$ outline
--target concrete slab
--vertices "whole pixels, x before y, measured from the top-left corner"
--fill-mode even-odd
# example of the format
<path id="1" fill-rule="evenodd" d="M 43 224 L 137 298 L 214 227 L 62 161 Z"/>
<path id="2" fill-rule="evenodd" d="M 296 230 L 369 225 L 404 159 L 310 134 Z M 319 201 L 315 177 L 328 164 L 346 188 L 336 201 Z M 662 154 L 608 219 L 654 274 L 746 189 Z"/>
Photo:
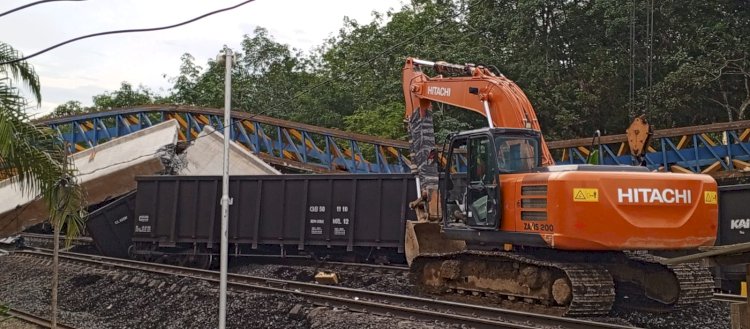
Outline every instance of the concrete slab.
<path id="1" fill-rule="evenodd" d="M 199 135 L 192 145 L 186 149 L 186 153 L 187 167 L 179 174 L 184 175 L 221 175 L 223 168 L 223 146 L 224 140 L 223 135 L 212 127 L 207 125 Z M 282 173 L 249 151 L 243 146 L 233 141 L 230 141 L 230 165 L 229 167 L 230 175 L 278 175 Z"/>
<path id="2" fill-rule="evenodd" d="M 178 124 L 175 120 L 170 120 L 79 152 L 71 156 L 79 173 L 78 180 L 85 190 L 87 204 L 94 204 L 123 194 L 136 188 L 135 176 L 154 174 L 164 169 L 156 154 L 162 146 L 175 144 L 177 140 Z M 37 193 L 21 193 L 18 185 L 7 179 L 0 182 L 0 237 L 8 236 L 21 231 L 46 219 L 47 211 L 45 201 L 36 198 Z"/>

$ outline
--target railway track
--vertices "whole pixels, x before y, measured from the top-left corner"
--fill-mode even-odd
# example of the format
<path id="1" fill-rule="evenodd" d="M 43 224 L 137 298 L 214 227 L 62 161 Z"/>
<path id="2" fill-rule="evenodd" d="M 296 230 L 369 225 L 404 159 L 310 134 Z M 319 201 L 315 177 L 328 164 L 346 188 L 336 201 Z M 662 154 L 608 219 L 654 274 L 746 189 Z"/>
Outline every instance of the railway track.
<path id="1" fill-rule="evenodd" d="M 715 293 L 713 296 L 713 300 L 724 302 L 733 303 L 742 303 L 747 302 L 748 298 L 749 297 L 745 296 L 730 294 Z"/>
<path id="2" fill-rule="evenodd" d="M 42 241 L 51 243 L 55 237 L 51 234 L 27 233 L 21 233 L 20 236 L 27 240 L 32 241 Z M 92 244 L 93 242 L 92 237 L 81 236 L 83 237 L 76 237 L 72 239 L 73 244 Z M 65 241 L 65 237 L 61 234 L 60 241 Z"/>
<path id="3" fill-rule="evenodd" d="M 310 257 L 302 256 L 287 256 L 283 257 L 275 256 L 254 256 L 248 256 L 236 257 L 241 260 L 252 259 L 252 264 L 270 264 L 294 266 L 304 266 L 315 267 L 321 270 L 358 272 L 369 273 L 396 274 L 405 276 L 409 274 L 409 267 L 405 265 L 392 265 L 368 263 L 346 262 L 337 261 L 317 260 Z"/>
<path id="4" fill-rule="evenodd" d="M 42 327 L 47 328 L 51 328 L 51 321 L 44 317 L 39 316 L 13 308 L 7 309 L 7 315 L 18 320 L 36 325 Z M 58 323 L 57 322 L 57 329 L 74 329 L 76 328 L 65 324 Z"/>
<path id="5" fill-rule="evenodd" d="M 271 293 L 292 294 L 304 298 L 317 305 L 340 308 L 356 312 L 363 312 L 407 319 L 417 319 L 463 325 L 476 328 L 516 328 L 520 329 L 543 328 L 617 328 L 622 329 L 631 327 L 571 318 L 566 318 L 460 303 L 403 295 L 331 286 L 302 282 L 234 274 L 228 274 L 228 287 L 237 290 L 263 291 Z M 107 271 L 119 269 L 196 279 L 218 284 L 219 272 L 199 269 L 105 257 L 63 252 L 60 256 L 61 262 L 75 264 Z M 13 256 L 49 259 L 52 255 L 47 251 L 38 250 L 34 251 L 18 251 Z"/>
<path id="6" fill-rule="evenodd" d="M 19 237 L 23 238 L 23 243 L 28 245 L 30 242 L 32 245 L 39 244 L 53 246 L 54 235 L 50 234 L 28 233 L 21 233 Z M 93 245 L 93 241 L 91 237 L 74 237 L 71 242 L 70 247 L 79 246 L 88 246 Z M 61 235 L 60 238 L 60 243 L 61 249 L 65 247 L 65 237 Z"/>

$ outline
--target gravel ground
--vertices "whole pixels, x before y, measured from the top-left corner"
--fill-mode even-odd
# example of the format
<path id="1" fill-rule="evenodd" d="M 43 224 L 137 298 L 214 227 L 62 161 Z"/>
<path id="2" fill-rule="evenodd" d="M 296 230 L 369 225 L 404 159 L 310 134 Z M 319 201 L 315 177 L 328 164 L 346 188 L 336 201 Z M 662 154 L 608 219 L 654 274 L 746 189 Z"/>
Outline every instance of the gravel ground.
<path id="1" fill-rule="evenodd" d="M 0 329 L 40 329 L 42 328 L 33 324 L 16 319 L 12 318 L 5 318 L 0 315 Z"/>
<path id="2" fill-rule="evenodd" d="M 659 314 L 622 310 L 614 310 L 613 315 L 627 321 L 632 325 L 645 328 L 662 329 L 709 329 L 730 328 L 730 308 L 728 303 L 714 301 L 711 301 L 688 308 L 665 314 Z"/>
<path id="3" fill-rule="evenodd" d="M 336 270 L 341 286 L 359 289 L 364 289 L 389 293 L 402 294 L 410 294 L 412 289 L 408 277 L 405 273 L 401 274 L 385 273 L 377 271 L 346 271 Z M 314 282 L 314 276 L 318 271 L 330 269 L 325 267 L 309 266 L 302 265 L 298 266 L 294 266 L 274 264 L 256 264 L 244 262 L 240 265 L 238 261 L 238 264 L 231 267 L 230 271 L 234 273 L 308 282 Z"/>
<path id="4" fill-rule="evenodd" d="M 427 324 L 419 322 L 375 316 L 363 317 L 361 314 L 339 310 L 333 310 L 321 307 L 311 310 L 308 315 L 311 322 L 310 328 L 315 329 L 348 329 L 352 328 L 371 329 L 420 329 L 445 328 L 445 326 L 434 324 Z"/>
<path id="5" fill-rule="evenodd" d="M 106 272 L 65 266 L 61 268 L 60 291 L 60 321 L 82 328 L 211 328 L 216 327 L 218 308 L 217 288 L 202 281 L 124 271 Z M 435 325 L 337 310 L 315 308 L 309 303 L 295 296 L 247 292 L 229 292 L 228 299 L 228 325 L 232 328 L 369 328 L 377 329 L 410 328 L 444 328 Z M 49 309 L 49 285 L 51 273 L 47 265 L 31 262 L 24 258 L 5 256 L 0 258 L 0 302 L 37 314 L 47 314 Z"/>
<path id="6" fill-rule="evenodd" d="M 203 282 L 169 277 L 145 277 L 141 274 L 120 272 L 116 275 L 97 273 L 80 274 L 73 270 L 65 269 L 61 278 L 61 305 L 66 305 L 61 314 L 62 322 L 73 323 L 81 327 L 112 328 L 210 328 L 215 326 L 218 305 L 216 288 Z M 326 308 L 315 308 L 310 304 L 295 297 L 243 292 L 230 292 L 228 323 L 239 328 L 269 327 L 274 328 L 436 328 L 446 327 L 435 324 L 401 320 Z M 586 318 L 591 320 L 656 329 L 710 329 L 729 328 L 729 307 L 727 303 L 711 301 L 694 307 L 666 314 L 658 314 L 620 309 L 616 309 L 607 317 Z M 0 273 L 0 301 L 41 314 L 48 312 L 49 286 L 49 272 L 47 267 L 17 261 L 15 257 L 0 257 L 0 268 L 7 269 Z M 411 289 L 408 278 L 402 274 L 338 269 L 340 286 L 409 295 Z M 229 270 L 236 273 L 309 282 L 314 282 L 314 273 L 327 268 L 310 265 L 255 264 L 243 261 L 234 264 Z M 294 314 L 289 313 L 296 305 L 299 310 Z"/>
<path id="7" fill-rule="evenodd" d="M 660 314 L 620 309 L 616 309 L 607 317 L 591 317 L 586 319 L 596 321 L 647 328 L 662 329 L 724 329 L 730 326 L 729 304 L 720 302 L 711 301 L 693 307 L 666 314 Z M 411 287 L 407 278 L 402 275 L 383 273 L 351 271 L 337 271 L 341 286 L 393 293 L 411 294 Z M 310 282 L 314 282 L 314 276 L 321 268 L 314 266 L 293 266 L 274 264 L 253 264 L 243 260 L 242 264 L 232 266 L 231 271 L 235 273 Z"/>

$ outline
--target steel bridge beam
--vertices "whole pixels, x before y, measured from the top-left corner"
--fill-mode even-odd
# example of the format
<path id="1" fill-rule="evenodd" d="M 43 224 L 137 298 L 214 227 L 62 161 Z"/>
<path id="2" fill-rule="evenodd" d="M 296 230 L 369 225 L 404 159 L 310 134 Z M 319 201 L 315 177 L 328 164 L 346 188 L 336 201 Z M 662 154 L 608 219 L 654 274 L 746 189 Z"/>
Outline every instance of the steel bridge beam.
<path id="1" fill-rule="evenodd" d="M 409 172 L 408 143 L 404 142 L 321 127 L 242 112 L 233 112 L 232 119 L 231 139 L 270 163 L 279 166 L 306 172 L 399 173 Z M 651 143 L 645 156 L 646 165 L 653 170 L 677 172 L 714 173 L 742 170 L 750 170 L 750 120 L 659 130 L 655 131 Z M 180 140 L 193 141 L 205 125 L 211 125 L 222 131 L 223 110 L 219 109 L 182 106 L 155 105 L 119 109 L 40 121 L 54 129 L 61 138 L 71 143 L 71 151 L 76 152 L 170 119 L 176 119 L 181 126 Z M 576 139 L 548 142 L 557 164 L 580 164 L 585 162 L 592 149 L 591 138 Z M 625 134 L 601 136 L 602 152 L 599 157 L 602 164 L 632 164 Z"/>
<path id="2" fill-rule="evenodd" d="M 750 170 L 750 120 L 658 130 L 654 132 L 649 148 L 645 155 L 646 166 L 652 170 L 689 173 L 700 173 L 713 174 L 738 170 Z M 558 164 L 576 164 L 585 163 L 587 157 L 596 146 L 592 146 L 592 140 L 588 138 L 548 142 L 548 144 Z M 603 153 L 599 155 L 600 162 L 604 164 L 632 164 L 634 159 L 630 156 L 626 134 L 604 136 L 601 139 Z"/>
<path id="3" fill-rule="evenodd" d="M 300 171 L 315 172 L 385 173 L 409 173 L 408 143 L 283 120 L 244 112 L 233 111 L 232 116 L 231 139 L 271 164 Z M 190 142 L 196 138 L 205 125 L 211 125 L 219 131 L 223 130 L 223 110 L 219 109 L 179 106 L 164 106 L 157 105 L 117 109 L 39 121 L 38 123 L 51 127 L 61 139 L 70 143 L 72 153 L 95 146 L 100 143 L 126 135 L 166 120 L 175 119 L 180 125 L 179 139 Z"/>

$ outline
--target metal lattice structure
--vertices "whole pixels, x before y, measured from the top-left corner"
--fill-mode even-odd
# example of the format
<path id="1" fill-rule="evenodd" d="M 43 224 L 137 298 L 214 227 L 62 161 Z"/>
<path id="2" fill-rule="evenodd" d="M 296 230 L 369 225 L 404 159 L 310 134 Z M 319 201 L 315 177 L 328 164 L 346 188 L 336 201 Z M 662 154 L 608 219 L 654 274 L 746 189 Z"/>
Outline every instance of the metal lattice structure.
<path id="1" fill-rule="evenodd" d="M 232 115 L 231 139 L 271 164 L 287 168 L 309 172 L 392 173 L 409 173 L 408 142 L 393 140 L 330 129 L 243 112 L 234 111 Z M 60 138 L 71 144 L 71 152 L 75 152 L 95 146 L 100 143 L 123 136 L 170 119 L 176 120 L 180 124 L 179 139 L 185 141 L 191 141 L 197 138 L 204 126 L 210 125 L 219 130 L 223 129 L 223 110 L 217 109 L 179 106 L 140 106 L 51 119 L 38 122 L 54 129 Z"/>
<path id="2" fill-rule="evenodd" d="M 739 170 L 746 170 L 750 165 L 750 120 L 659 130 L 654 131 L 652 139 L 645 156 L 646 166 L 652 170 L 691 173 L 704 173 L 711 174 Z M 629 152 L 626 134 L 603 136 L 599 145 L 592 145 L 592 138 L 548 142 L 549 146 L 555 157 L 557 164 L 578 164 L 585 163 L 588 156 L 595 149 L 601 150 L 599 156 L 600 163 L 617 165 L 626 164 L 633 164 L 633 160 Z"/>
<path id="3" fill-rule="evenodd" d="M 409 142 L 388 139 L 353 133 L 294 122 L 243 112 L 232 112 L 231 138 L 269 163 L 282 167 L 309 172 L 392 173 L 410 173 L 408 155 Z M 670 129 L 656 130 L 645 156 L 646 166 L 653 170 L 693 173 L 716 173 L 750 169 L 750 120 Z M 56 131 L 61 139 L 71 143 L 71 151 L 76 152 L 170 119 L 177 120 L 181 128 L 179 134 L 181 140 L 190 141 L 196 138 L 206 124 L 221 130 L 223 126 L 223 111 L 219 109 L 179 106 L 154 105 L 97 112 L 40 121 Z M 599 145 L 592 145 L 592 139 L 586 138 L 547 142 L 558 164 L 577 164 L 586 163 L 587 158 L 594 148 L 600 149 L 599 163 L 619 165 L 634 164 L 629 152 L 626 134 L 602 136 Z"/>

